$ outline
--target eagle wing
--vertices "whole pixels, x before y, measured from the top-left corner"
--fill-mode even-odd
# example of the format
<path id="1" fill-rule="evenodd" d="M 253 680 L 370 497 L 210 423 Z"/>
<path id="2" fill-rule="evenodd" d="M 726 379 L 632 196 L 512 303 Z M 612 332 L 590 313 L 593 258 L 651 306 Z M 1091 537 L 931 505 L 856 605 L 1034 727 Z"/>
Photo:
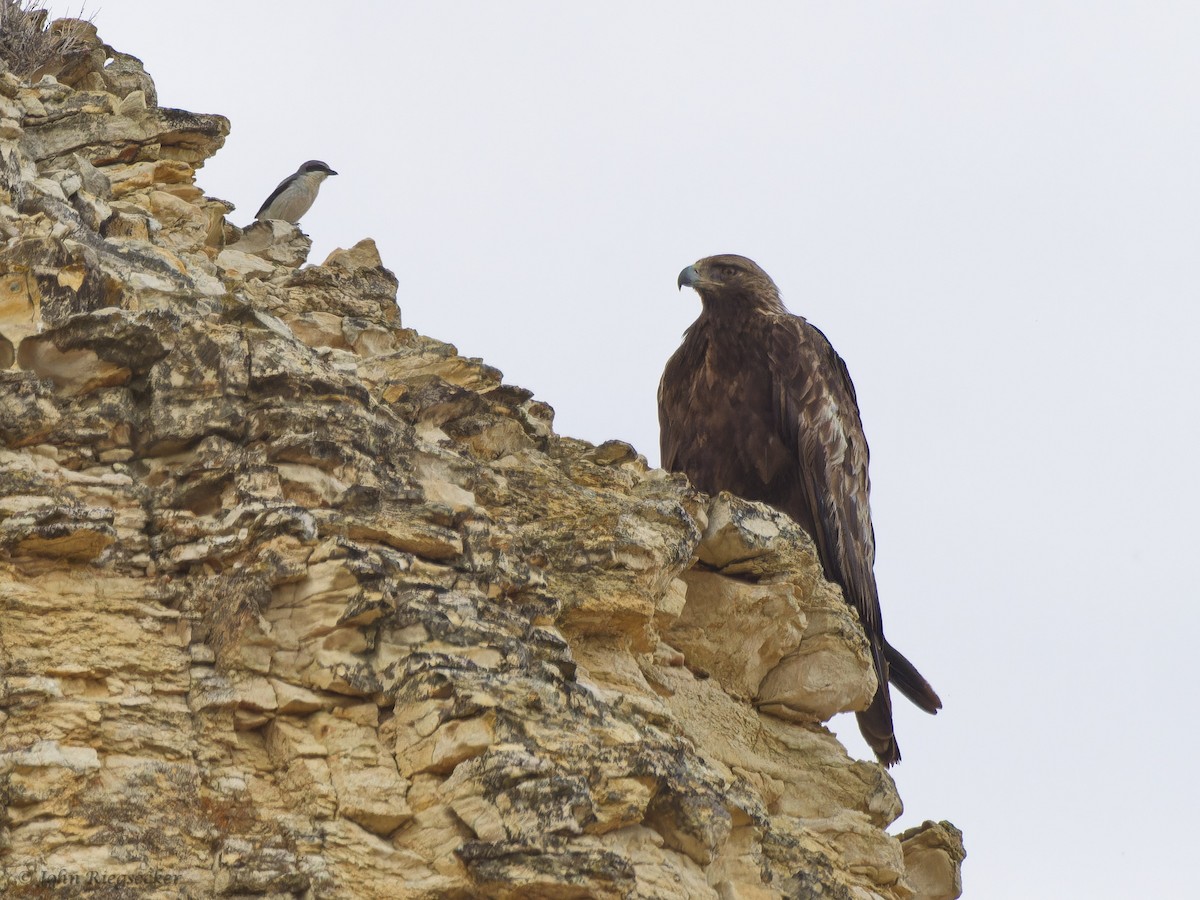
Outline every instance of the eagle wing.
<path id="1" fill-rule="evenodd" d="M 889 648 L 884 638 L 877 588 L 874 576 L 874 535 L 869 506 L 869 452 L 859 413 L 855 391 L 846 366 L 822 332 L 797 316 L 778 317 L 767 344 L 779 433 L 794 453 L 798 474 L 793 497 L 789 497 L 785 508 L 808 528 L 817 545 L 827 577 L 841 585 L 846 601 L 856 610 L 871 649 L 879 687 L 869 707 L 857 715 L 862 732 L 882 762 L 889 766 L 900 758 L 891 718 Z"/>
<path id="2" fill-rule="evenodd" d="M 794 495 L 785 505 L 794 508 L 793 517 L 810 527 L 829 577 L 843 586 L 847 601 L 854 605 L 869 636 L 882 633 L 877 592 L 873 572 L 875 550 L 869 503 L 869 452 L 859 413 L 855 391 L 846 366 L 822 332 L 798 316 L 778 316 L 766 344 L 779 434 L 792 452 L 798 474 Z"/>

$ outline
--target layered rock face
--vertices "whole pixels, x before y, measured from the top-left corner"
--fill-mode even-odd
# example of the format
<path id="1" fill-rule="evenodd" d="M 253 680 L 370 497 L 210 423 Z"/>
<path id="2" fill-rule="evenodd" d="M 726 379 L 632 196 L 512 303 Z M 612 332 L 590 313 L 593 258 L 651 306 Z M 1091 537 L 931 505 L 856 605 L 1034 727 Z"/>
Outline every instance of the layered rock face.
<path id="1" fill-rule="evenodd" d="M 838 711 L 864 708 L 875 687 L 860 627 L 834 587 L 824 581 L 811 541 L 790 520 L 758 504 L 697 494 L 616 440 L 597 447 L 553 433 L 551 409 L 477 359 L 401 327 L 395 282 L 369 239 L 306 268 L 307 238 L 282 222 L 241 231 L 225 220 L 230 207 L 197 188 L 194 171 L 223 144 L 227 120 L 159 107 L 141 66 L 90 37 L 85 54 L 32 86 L 0 73 L 0 648 L 0 891 L 4 896 L 418 898 L 956 898 L 962 838 L 949 823 L 929 823 L 897 840 L 884 830 L 902 811 L 892 778 L 877 764 L 852 760 L 821 723 Z"/>

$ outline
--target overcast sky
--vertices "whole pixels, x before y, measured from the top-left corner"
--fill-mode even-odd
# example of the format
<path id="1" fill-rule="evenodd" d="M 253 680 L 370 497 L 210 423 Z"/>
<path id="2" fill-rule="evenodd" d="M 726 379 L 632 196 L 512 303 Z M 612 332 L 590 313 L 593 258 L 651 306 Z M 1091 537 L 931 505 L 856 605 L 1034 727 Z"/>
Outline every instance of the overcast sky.
<path id="1" fill-rule="evenodd" d="M 897 828 L 946 817 L 966 832 L 966 899 L 1193 897 L 1197 829 L 1196 546 L 1200 267 L 1200 7 L 1189 3 L 1028 2 L 812 3 L 468 3 L 91 0 L 86 7 L 108 43 L 144 59 L 164 105 L 229 116 L 233 133 L 197 179 L 206 192 L 237 204 L 232 220 L 244 225 L 279 179 L 313 156 L 337 169 L 302 225 L 315 241 L 312 261 L 371 236 L 399 280 L 404 323 L 490 362 L 556 408 L 558 431 L 595 442 L 620 437 L 658 463 L 655 391 L 662 367 L 700 307 L 696 295 L 675 290 L 677 272 L 701 256 L 730 251 L 753 257 L 775 278 L 790 309 L 822 328 L 847 362 L 856 385 L 871 449 L 878 580 L 888 636 L 938 688 L 946 709 L 930 718 L 897 697 L 897 731 L 905 759 L 893 772 L 908 810 Z M 869 755 L 848 715 L 834 724 L 854 753 Z M 49 3 L 54 14 L 77 13 L 78 3 Z"/>

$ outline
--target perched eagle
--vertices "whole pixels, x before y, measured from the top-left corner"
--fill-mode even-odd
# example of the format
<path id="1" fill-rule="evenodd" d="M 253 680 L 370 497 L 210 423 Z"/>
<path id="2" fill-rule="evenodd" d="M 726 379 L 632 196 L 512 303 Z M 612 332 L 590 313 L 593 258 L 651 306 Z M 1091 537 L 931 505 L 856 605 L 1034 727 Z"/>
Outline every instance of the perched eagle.
<path id="1" fill-rule="evenodd" d="M 685 473 L 699 490 L 712 494 L 724 490 L 747 499 L 764 502 L 791 516 L 813 536 L 827 577 L 841 586 L 846 599 L 857 611 L 872 650 L 879 688 L 868 709 L 857 714 L 860 729 L 881 762 L 889 766 L 901 759 L 893 728 L 889 681 L 923 710 L 934 714 L 941 706 L 940 698 L 912 664 L 885 640 L 874 573 L 874 537 L 869 508 L 868 450 L 848 369 L 821 331 L 786 310 L 771 278 L 753 261 L 735 254 L 702 259 L 679 274 L 678 286 L 696 289 L 704 308 L 665 367 L 658 394 L 662 464 L 666 470 Z"/>

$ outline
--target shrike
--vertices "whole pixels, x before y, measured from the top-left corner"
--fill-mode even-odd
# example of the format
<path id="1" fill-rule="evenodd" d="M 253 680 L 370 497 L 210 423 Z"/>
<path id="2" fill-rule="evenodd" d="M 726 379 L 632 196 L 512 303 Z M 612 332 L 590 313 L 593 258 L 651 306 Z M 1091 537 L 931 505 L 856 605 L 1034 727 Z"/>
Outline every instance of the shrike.
<path id="1" fill-rule="evenodd" d="M 324 162 L 317 160 L 311 160 L 302 164 L 297 171 L 286 178 L 278 185 L 266 200 L 255 216 L 256 221 L 272 219 L 283 220 L 295 225 L 310 208 L 315 201 L 321 184 L 326 177 L 338 174 Z"/>

